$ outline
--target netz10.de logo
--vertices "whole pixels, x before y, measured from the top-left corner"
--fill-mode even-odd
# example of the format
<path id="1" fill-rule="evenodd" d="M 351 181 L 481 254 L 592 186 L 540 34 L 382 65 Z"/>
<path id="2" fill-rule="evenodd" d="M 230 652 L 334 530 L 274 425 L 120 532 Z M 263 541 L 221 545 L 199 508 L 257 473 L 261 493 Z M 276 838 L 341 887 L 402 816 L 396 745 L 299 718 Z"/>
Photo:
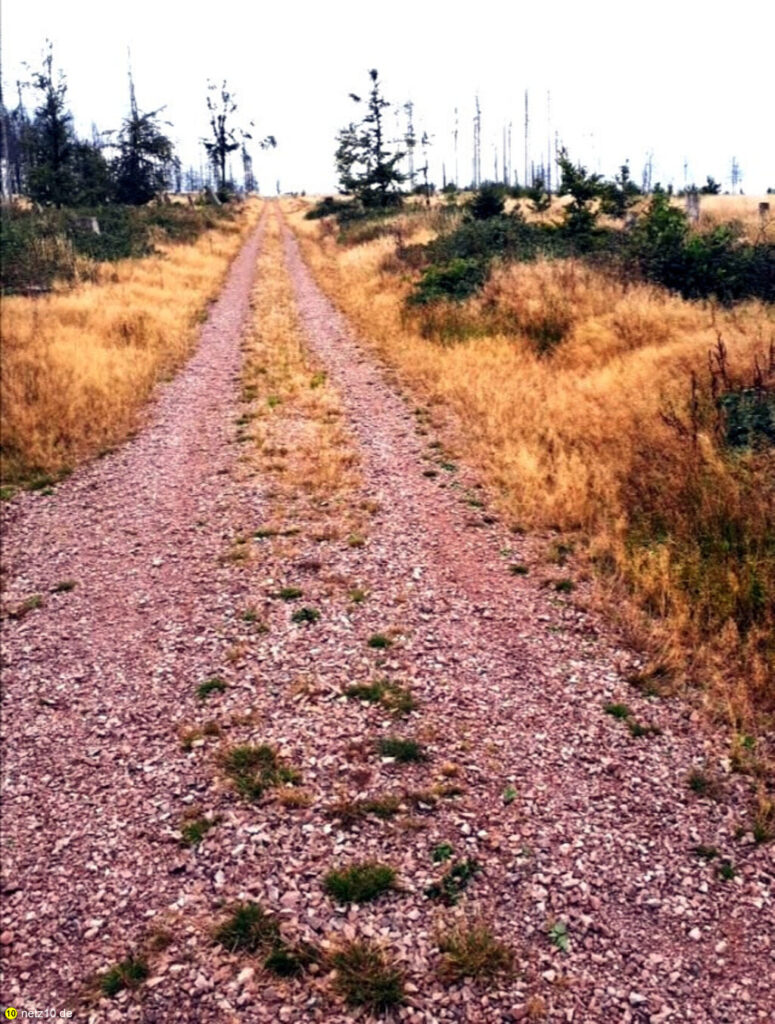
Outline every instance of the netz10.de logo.
<path id="1" fill-rule="evenodd" d="M 47 1008 L 42 1010 L 34 1009 L 29 1010 L 25 1009 L 18 1010 L 13 1007 L 7 1007 L 4 1012 L 5 1017 L 9 1020 L 14 1020 L 18 1018 L 29 1019 L 56 1018 L 72 1018 L 73 1014 L 73 1010 L 65 1009 L 57 1011 L 55 1008 Z"/>

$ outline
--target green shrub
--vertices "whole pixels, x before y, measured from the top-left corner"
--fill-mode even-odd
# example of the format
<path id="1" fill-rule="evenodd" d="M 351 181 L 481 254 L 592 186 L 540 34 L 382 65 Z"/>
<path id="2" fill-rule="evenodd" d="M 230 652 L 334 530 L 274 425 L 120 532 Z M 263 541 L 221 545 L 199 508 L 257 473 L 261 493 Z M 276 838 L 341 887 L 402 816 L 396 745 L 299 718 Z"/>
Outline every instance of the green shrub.
<path id="1" fill-rule="evenodd" d="M 648 209 L 632 231 L 625 256 L 636 265 L 641 276 L 680 293 L 685 298 L 703 298 L 713 295 L 721 302 L 727 304 L 749 297 L 757 297 L 768 302 L 775 301 L 775 242 L 747 243 L 741 240 L 739 230 L 732 225 L 721 225 L 706 233 L 691 232 L 685 212 L 671 205 L 669 196 L 663 192 L 653 196 Z"/>
<path id="2" fill-rule="evenodd" d="M 444 265 L 429 267 L 424 273 L 409 301 L 413 304 L 420 305 L 444 299 L 455 301 L 462 301 L 477 292 L 485 282 L 489 273 L 488 263 L 478 258 L 461 258 Z"/>
<path id="3" fill-rule="evenodd" d="M 31 210 L 20 210 L 14 207 L 4 206 L 2 210 L 0 238 L 0 289 L 5 293 L 23 292 L 33 290 L 48 290 L 55 279 L 71 281 L 75 273 L 75 251 L 72 244 L 61 231 L 56 211 L 46 211 L 40 215 Z"/>
<path id="4" fill-rule="evenodd" d="M 325 196 L 313 207 L 305 213 L 305 219 L 311 220 L 320 219 L 327 216 L 337 214 L 353 204 L 349 201 L 338 200 L 330 196 Z"/>
<path id="5" fill-rule="evenodd" d="M 503 215 L 504 209 L 504 191 L 502 187 L 494 183 L 484 182 L 468 203 L 468 210 L 473 218 L 480 221 Z"/>
<path id="6" fill-rule="evenodd" d="M 184 243 L 191 243 L 203 232 L 226 220 L 232 220 L 236 214 L 228 208 L 190 206 L 171 203 L 138 207 L 118 205 L 55 209 L 21 209 L 15 206 L 5 206 L 2 211 L 2 230 L 0 234 L 0 289 L 7 293 L 49 289 L 55 280 L 69 281 L 74 280 L 77 256 L 96 262 L 145 257 L 155 251 L 154 242 L 161 240 Z M 92 229 L 92 220 L 97 222 L 99 234 Z"/>
<path id="7" fill-rule="evenodd" d="M 747 448 L 751 449 L 775 445 L 775 391 L 769 391 L 762 388 L 742 388 L 729 391 L 719 397 L 718 403 L 724 418 L 724 440 L 727 446 L 734 448 Z"/>

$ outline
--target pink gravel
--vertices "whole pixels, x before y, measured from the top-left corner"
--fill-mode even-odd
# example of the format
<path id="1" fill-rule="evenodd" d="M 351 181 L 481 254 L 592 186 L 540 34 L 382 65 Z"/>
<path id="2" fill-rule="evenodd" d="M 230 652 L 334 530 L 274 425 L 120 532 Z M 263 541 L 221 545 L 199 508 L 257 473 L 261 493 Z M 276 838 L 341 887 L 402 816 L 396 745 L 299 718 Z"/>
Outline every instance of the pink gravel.
<path id="1" fill-rule="evenodd" d="M 78 1020 L 343 1021 L 366 1019 L 337 1001 L 323 972 L 288 981 L 267 975 L 256 960 L 215 947 L 210 934 L 228 902 L 250 897 L 278 915 L 285 935 L 327 943 L 358 936 L 382 941 L 408 975 L 407 1002 L 394 1016 L 410 1022 L 523 1020 L 541 1004 L 551 1021 L 749 1024 L 773 1020 L 773 847 L 755 844 L 746 829 L 746 781 L 730 772 L 720 745 L 677 700 L 646 700 L 623 679 L 634 660 L 603 622 L 579 606 L 587 585 L 565 598 L 548 588 L 538 541 L 510 536 L 492 514 L 464 503 L 472 474 L 439 469 L 407 405 L 314 283 L 287 231 L 286 254 L 310 348 L 341 394 L 360 462 L 364 499 L 379 501 L 362 547 L 312 539 L 311 522 L 298 521 L 298 557 L 289 564 L 273 539 L 250 539 L 244 565 L 222 558 L 238 535 L 248 537 L 265 521 L 270 487 L 237 458 L 239 342 L 261 232 L 240 254 L 191 363 L 162 393 L 147 428 L 119 451 L 73 475 L 50 496 L 25 495 L 11 504 L 4 535 L 7 609 L 38 593 L 44 605 L 3 623 L 3 905 L 0 923 L 6 1005 L 72 1008 Z M 312 806 L 290 811 L 269 797 L 255 805 L 240 801 L 217 769 L 219 743 L 271 741 L 302 770 Z M 515 951 L 518 972 L 490 987 L 439 982 L 435 930 L 462 915 L 482 915 Z M 323 811 L 335 799 L 426 790 L 441 780 L 444 763 L 457 764 L 460 796 L 345 829 Z M 322 892 L 322 877 L 335 863 L 381 859 L 397 867 L 401 890 L 363 907 L 338 907 Z M 124 958 L 161 924 L 171 944 L 151 957 L 151 978 L 137 990 L 111 999 L 83 998 L 87 978 Z M 441 841 L 483 866 L 455 908 L 444 909 L 424 891 L 442 873 L 429 853 Z M 387 677 L 411 688 L 419 707 L 404 719 L 340 695 L 344 684 Z M 430 760 L 403 766 L 374 755 L 374 739 L 393 733 L 422 738 Z M 220 820 L 195 850 L 180 847 L 177 827 L 192 805 Z M 304 587 L 303 603 L 320 609 L 320 622 L 300 627 L 291 621 L 293 606 L 270 598 L 279 584 Z M 637 738 L 602 709 L 608 701 L 627 702 L 638 721 L 659 726 L 661 734 Z M 722 799 L 699 798 L 688 789 L 687 775 L 700 765 L 718 776 Z M 213 718 L 224 735 L 182 750 L 178 729 Z M 737 870 L 729 881 L 692 850 L 714 846 Z M 199 702 L 194 689 L 213 674 L 225 678 L 229 689 Z M 548 928 L 557 921 L 567 926 L 568 953 L 552 946 Z M 368 636 L 390 630 L 395 640 L 386 652 L 368 648 Z M 263 633 L 240 615 L 249 604 L 258 607 L 269 628 Z M 363 605 L 347 599 L 356 584 L 369 593 Z M 513 561 L 531 566 L 526 578 L 508 573 Z M 74 590 L 53 592 L 67 578 Z"/>

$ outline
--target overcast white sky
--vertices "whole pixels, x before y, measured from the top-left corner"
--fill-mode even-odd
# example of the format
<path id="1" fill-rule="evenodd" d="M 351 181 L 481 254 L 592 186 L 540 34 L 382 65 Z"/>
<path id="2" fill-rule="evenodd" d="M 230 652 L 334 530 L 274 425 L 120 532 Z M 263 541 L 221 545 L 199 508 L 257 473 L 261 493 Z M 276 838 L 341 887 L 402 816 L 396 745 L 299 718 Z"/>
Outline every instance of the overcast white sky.
<path id="1" fill-rule="evenodd" d="M 202 4 L 172 0 L 140 0 L 112 5 L 102 0 L 5 0 L 2 7 L 3 83 L 9 103 L 24 60 L 37 67 L 47 36 L 55 45 L 55 63 L 64 70 L 79 132 L 116 127 L 128 109 L 127 46 L 131 51 L 138 102 L 143 111 L 163 105 L 184 163 L 199 163 L 198 140 L 207 130 L 206 81 L 226 79 L 237 95 L 242 119 L 256 121 L 256 132 L 277 136 L 278 150 L 255 156 L 256 173 L 263 191 L 273 191 L 278 177 L 283 190 L 334 191 L 333 157 L 335 132 L 358 113 L 348 94 L 368 92 L 367 68 L 379 68 L 386 98 L 398 105 L 414 100 L 416 127 L 435 136 L 430 155 L 431 178 L 440 185 L 442 159 L 454 179 L 453 108 L 460 108 L 460 183 L 471 179 L 471 125 L 477 92 L 482 108 L 482 173 L 491 178 L 495 144 L 500 150 L 503 126 L 511 120 L 513 165 L 523 179 L 524 89 L 530 89 L 531 155 L 537 162 L 547 151 L 547 91 L 551 92 L 551 126 L 575 159 L 610 176 L 628 158 L 637 181 L 649 152 L 653 152 L 653 180 L 683 185 L 685 159 L 690 182 L 711 174 L 727 188 L 733 155 L 741 165 L 743 190 L 752 195 L 775 185 L 775 3 L 744 0 L 722 6 L 693 0 L 649 0 L 636 6 L 619 1 L 541 3 L 537 0 L 454 4 L 449 0 L 395 0 L 385 5 L 352 0 L 326 2 L 241 0 Z"/>

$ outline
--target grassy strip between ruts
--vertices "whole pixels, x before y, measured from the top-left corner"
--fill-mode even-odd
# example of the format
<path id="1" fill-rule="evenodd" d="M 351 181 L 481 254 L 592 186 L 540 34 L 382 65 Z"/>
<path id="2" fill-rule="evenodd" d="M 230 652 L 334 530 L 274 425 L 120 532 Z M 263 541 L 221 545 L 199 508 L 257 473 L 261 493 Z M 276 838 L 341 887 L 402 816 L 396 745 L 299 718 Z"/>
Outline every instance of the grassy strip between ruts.
<path id="1" fill-rule="evenodd" d="M 263 250 L 259 260 L 258 283 L 253 296 L 254 326 L 245 337 L 242 394 L 245 410 L 240 420 L 240 440 L 246 442 L 245 461 L 260 472 L 267 489 L 268 506 L 274 518 L 253 531 L 257 539 L 271 539 L 290 556 L 298 545 L 296 519 L 316 522 L 313 538 L 321 541 L 362 535 L 369 511 L 356 505 L 351 498 L 359 483 L 356 455 L 341 412 L 339 397 L 305 345 L 296 310 L 293 290 L 285 265 L 279 224 L 273 216 L 267 223 Z M 303 595 L 293 579 L 278 595 L 289 601 Z M 310 608 L 295 611 L 297 621 L 313 617 Z"/>

